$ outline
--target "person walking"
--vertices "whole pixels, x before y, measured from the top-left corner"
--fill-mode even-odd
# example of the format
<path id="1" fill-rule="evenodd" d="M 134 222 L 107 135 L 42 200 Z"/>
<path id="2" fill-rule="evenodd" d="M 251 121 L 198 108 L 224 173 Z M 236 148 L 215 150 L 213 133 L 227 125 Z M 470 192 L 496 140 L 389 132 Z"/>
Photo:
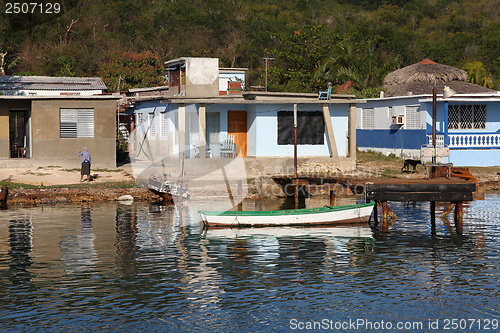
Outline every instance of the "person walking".
<path id="1" fill-rule="evenodd" d="M 90 154 L 88 151 L 87 147 L 84 147 L 77 155 L 82 157 L 81 172 L 81 178 L 80 182 L 86 181 L 90 181 L 90 176 L 91 158 Z M 84 176 L 86 176 L 86 180 L 84 180 Z"/>

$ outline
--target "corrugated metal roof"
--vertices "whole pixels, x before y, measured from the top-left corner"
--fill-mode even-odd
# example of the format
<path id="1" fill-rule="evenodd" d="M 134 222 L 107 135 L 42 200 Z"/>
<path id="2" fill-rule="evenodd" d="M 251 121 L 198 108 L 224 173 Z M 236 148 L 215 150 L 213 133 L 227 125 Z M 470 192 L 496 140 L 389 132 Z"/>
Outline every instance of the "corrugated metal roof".
<path id="1" fill-rule="evenodd" d="M 0 90 L 54 90 L 58 91 L 61 90 L 65 91 L 100 90 L 106 90 L 107 88 L 101 78 L 95 77 L 59 77 L 37 76 L 0 76 Z"/>

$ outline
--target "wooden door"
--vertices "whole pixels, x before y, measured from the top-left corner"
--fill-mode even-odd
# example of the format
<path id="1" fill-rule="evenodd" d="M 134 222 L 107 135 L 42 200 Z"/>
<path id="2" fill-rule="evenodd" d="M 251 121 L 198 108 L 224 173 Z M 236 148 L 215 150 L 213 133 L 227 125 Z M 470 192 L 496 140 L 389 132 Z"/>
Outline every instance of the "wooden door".
<path id="1" fill-rule="evenodd" d="M 237 149 L 238 156 L 245 157 L 247 156 L 247 115 L 246 111 L 228 111 L 228 134 L 233 134 L 235 137 L 235 143 L 239 148 L 239 150 Z"/>
<path id="2" fill-rule="evenodd" d="M 26 139 L 26 126 L 27 122 L 26 111 L 9 111 L 9 134 L 10 152 L 11 150 L 10 158 L 16 158 L 20 156 L 20 149 L 25 149 Z"/>

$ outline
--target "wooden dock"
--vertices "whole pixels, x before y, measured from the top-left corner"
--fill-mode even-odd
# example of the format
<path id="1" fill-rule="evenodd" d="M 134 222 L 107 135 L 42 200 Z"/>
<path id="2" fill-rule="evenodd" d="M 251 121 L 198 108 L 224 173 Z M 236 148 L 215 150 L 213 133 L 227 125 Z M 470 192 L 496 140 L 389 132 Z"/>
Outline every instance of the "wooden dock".
<path id="1" fill-rule="evenodd" d="M 334 205 L 336 196 L 340 189 L 349 189 L 354 195 L 363 195 L 367 202 L 375 201 L 374 221 L 378 227 L 379 232 L 387 232 L 390 224 L 396 217 L 389 207 L 387 202 L 430 201 L 431 224 L 435 224 L 435 210 L 436 202 L 444 202 L 448 204 L 442 216 L 445 216 L 454 209 L 454 219 L 457 233 L 461 235 L 463 228 L 463 202 L 473 201 L 473 193 L 476 189 L 475 182 L 454 178 L 422 178 L 418 179 L 388 178 L 366 178 L 344 177 L 333 178 L 313 177 L 300 177 L 296 178 L 291 177 L 276 177 L 272 178 L 282 187 L 285 194 L 289 195 L 295 191 L 306 193 L 321 190 L 330 194 L 330 205 Z"/>

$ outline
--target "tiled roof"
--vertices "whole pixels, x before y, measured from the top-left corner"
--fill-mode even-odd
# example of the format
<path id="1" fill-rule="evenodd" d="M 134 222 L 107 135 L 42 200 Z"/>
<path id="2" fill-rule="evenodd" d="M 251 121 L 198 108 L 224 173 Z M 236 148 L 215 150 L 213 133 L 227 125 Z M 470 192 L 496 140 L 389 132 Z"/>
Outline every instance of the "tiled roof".
<path id="1" fill-rule="evenodd" d="M 70 90 L 72 91 L 93 90 L 106 90 L 107 88 L 102 80 L 97 77 L 59 77 L 37 76 L 0 76 L 0 90 L 55 90 L 57 91 L 62 90 L 66 91 Z"/>

